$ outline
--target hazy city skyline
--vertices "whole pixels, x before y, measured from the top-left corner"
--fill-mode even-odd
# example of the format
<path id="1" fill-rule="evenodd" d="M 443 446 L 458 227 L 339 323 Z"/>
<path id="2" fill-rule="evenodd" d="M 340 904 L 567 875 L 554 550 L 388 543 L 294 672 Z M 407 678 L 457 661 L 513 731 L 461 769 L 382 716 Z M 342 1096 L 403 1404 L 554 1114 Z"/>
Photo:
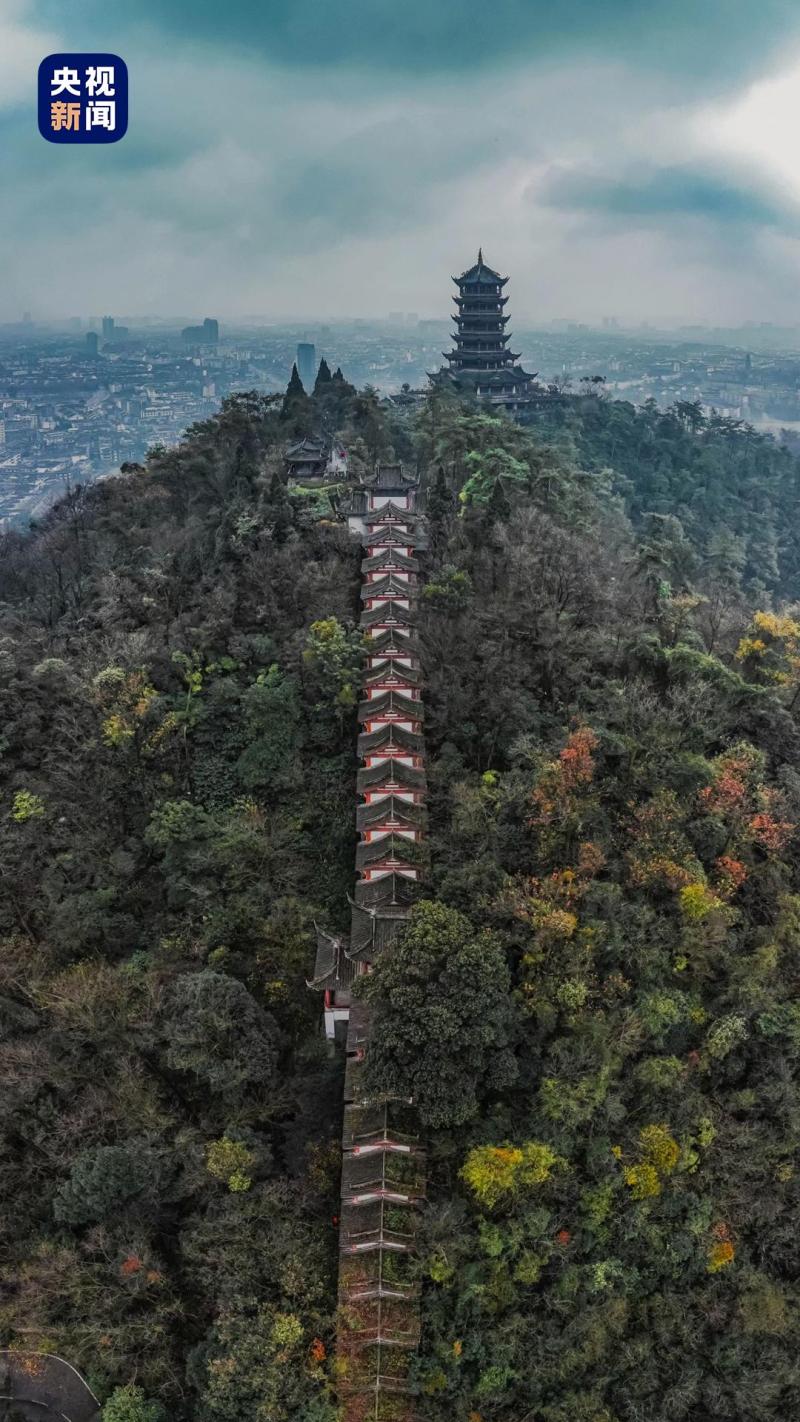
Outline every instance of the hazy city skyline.
<path id="1" fill-rule="evenodd" d="M 307 0 L 145 2 L 134 7 L 77 0 L 68 9 L 52 0 L 0 0 L 0 177 L 6 197 L 0 243 L 0 320 L 73 316 L 109 310 L 152 316 L 170 310 L 235 320 L 252 314 L 309 320 L 413 310 L 423 317 L 448 315 L 451 274 L 473 260 L 478 244 L 511 278 L 512 315 L 518 325 L 564 318 L 701 322 L 800 321 L 800 165 L 795 142 L 800 71 L 800 11 L 782 0 L 768 0 L 757 13 L 737 0 L 665 7 L 622 0 L 601 6 L 570 0 L 556 9 L 528 0 L 499 0 L 490 10 L 473 0 L 394 6 L 383 0 L 334 0 L 323 9 Z M 35 76 L 40 58 L 54 50 L 111 50 L 127 60 L 131 83 L 130 133 L 118 146 L 67 150 L 48 145 L 35 130 Z"/>

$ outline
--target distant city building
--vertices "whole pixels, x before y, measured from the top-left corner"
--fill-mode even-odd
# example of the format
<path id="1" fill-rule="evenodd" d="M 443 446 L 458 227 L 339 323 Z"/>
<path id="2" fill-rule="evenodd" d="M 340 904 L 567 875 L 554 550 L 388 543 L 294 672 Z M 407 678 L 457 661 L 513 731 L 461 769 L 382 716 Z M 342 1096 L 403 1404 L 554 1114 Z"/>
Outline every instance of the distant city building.
<path id="1" fill-rule="evenodd" d="M 455 349 L 443 353 L 450 366 L 430 376 L 435 383 L 450 383 L 491 403 L 513 412 L 523 409 L 532 401 L 535 377 L 518 366 L 519 354 L 506 349 L 510 337 L 504 328 L 510 317 L 503 311 L 508 299 L 502 293 L 508 280 L 486 264 L 479 248 L 477 262 L 460 276 L 452 278 L 460 293 L 454 298 L 457 309 L 453 316 L 456 326 L 454 335 Z"/>
<path id="2" fill-rule="evenodd" d="M 202 325 L 185 327 L 182 331 L 182 339 L 192 344 L 217 344 L 219 340 L 219 324 L 216 319 L 205 318 Z"/>
<path id="3" fill-rule="evenodd" d="M 102 317 L 102 337 L 104 342 L 114 340 L 115 321 L 113 317 L 107 316 Z"/>
<path id="4" fill-rule="evenodd" d="M 317 367 L 316 352 L 314 344 L 307 342 L 302 342 L 297 345 L 296 358 L 297 369 L 302 383 L 307 393 L 312 393 L 316 381 Z"/>
<path id="5" fill-rule="evenodd" d="M 91 358 L 96 358 L 98 354 L 99 344 L 99 338 L 97 332 L 93 331 L 88 331 L 85 338 L 87 353 Z"/>

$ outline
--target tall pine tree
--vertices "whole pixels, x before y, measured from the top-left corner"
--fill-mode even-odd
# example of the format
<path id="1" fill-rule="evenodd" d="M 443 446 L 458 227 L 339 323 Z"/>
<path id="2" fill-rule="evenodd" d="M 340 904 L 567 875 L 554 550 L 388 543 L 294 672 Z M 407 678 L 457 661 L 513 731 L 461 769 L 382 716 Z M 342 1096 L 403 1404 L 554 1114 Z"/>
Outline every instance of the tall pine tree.
<path id="1" fill-rule="evenodd" d="M 325 388 L 331 383 L 332 377 L 330 369 L 325 358 L 322 357 L 317 374 L 313 392 L 314 396 L 324 393 Z"/>
<path id="2" fill-rule="evenodd" d="M 309 434 L 311 430 L 311 405 L 309 397 L 305 391 L 295 362 L 292 368 L 290 380 L 281 407 L 280 419 L 290 427 L 292 433 L 301 436 Z"/>

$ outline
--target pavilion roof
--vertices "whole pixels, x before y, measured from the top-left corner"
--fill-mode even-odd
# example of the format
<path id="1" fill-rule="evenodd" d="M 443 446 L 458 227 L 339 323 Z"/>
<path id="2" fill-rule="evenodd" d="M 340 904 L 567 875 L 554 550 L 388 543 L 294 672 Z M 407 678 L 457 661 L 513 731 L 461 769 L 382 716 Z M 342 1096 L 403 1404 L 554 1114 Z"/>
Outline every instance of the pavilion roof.
<path id="1" fill-rule="evenodd" d="M 419 522 L 419 516 L 412 511 L 404 508 L 390 500 L 379 508 L 369 511 L 364 517 L 364 522 L 370 527 L 393 519 L 412 525 Z"/>
<path id="2" fill-rule="evenodd" d="M 358 843 L 356 851 L 356 868 L 361 869 L 388 861 L 413 867 L 418 857 L 416 842 L 395 834 L 389 833 L 374 841 Z"/>
<path id="3" fill-rule="evenodd" d="M 378 570 L 385 566 L 395 566 L 403 571 L 414 572 L 418 571 L 420 564 L 417 560 L 394 550 L 390 547 L 384 547 L 379 553 L 363 559 L 361 563 L 361 569 L 364 573 Z"/>
<path id="4" fill-rule="evenodd" d="M 372 608 L 362 610 L 360 617 L 360 627 L 368 627 L 381 622 L 410 625 L 416 621 L 416 614 L 413 609 L 402 606 L 396 599 L 384 599 Z"/>
<path id="5" fill-rule="evenodd" d="M 285 454 L 286 459 L 294 461 L 315 460 L 327 458 L 328 452 L 328 446 L 326 441 L 320 438 L 307 437 L 288 445 Z"/>
<path id="6" fill-rule="evenodd" d="M 404 533 L 399 531 L 391 524 L 383 528 L 377 526 L 362 536 L 362 542 L 366 547 L 381 548 L 391 548 L 408 547 L 419 549 L 426 547 L 426 540 L 420 533 L 409 531 Z"/>
<path id="7" fill-rule="evenodd" d="M 357 829 L 362 832 L 391 819 L 399 822 L 402 826 L 410 828 L 423 828 L 427 822 L 426 806 L 412 803 L 391 794 L 386 798 L 374 803 L 359 806 L 357 813 Z"/>
<path id="8" fill-rule="evenodd" d="M 347 954 L 347 939 L 342 935 L 329 933 L 315 925 L 317 937 L 316 955 L 313 976 L 306 984 L 311 988 L 322 990 L 333 988 L 346 989 L 351 986 L 355 974 L 352 960 Z"/>
<path id="9" fill-rule="evenodd" d="M 417 487 L 418 482 L 414 476 L 404 472 L 402 464 L 398 462 L 390 464 L 379 464 L 373 472 L 362 477 L 362 483 L 368 486 L 372 490 L 380 490 L 404 492 L 409 489 Z"/>
<path id="10" fill-rule="evenodd" d="M 479 249 L 478 256 L 476 263 L 458 277 L 453 277 L 453 281 L 458 285 L 467 284 L 506 285 L 508 277 L 503 277 L 495 270 L 488 266 L 483 259 L 482 249 Z"/>
<path id="11" fill-rule="evenodd" d="M 400 905 L 393 907 L 370 909 L 351 900 L 352 906 L 351 931 L 351 956 L 356 959 L 367 958 L 370 962 L 385 947 L 395 939 L 406 923 L 409 913 L 408 905 Z"/>
<path id="12" fill-rule="evenodd" d="M 400 754 L 421 753 L 424 749 L 424 741 L 420 734 L 408 731 L 392 722 L 384 722 L 373 732 L 361 733 L 358 738 L 358 756 L 363 757 L 380 752 L 390 745 L 397 747 Z M 403 775 L 419 775 L 421 772 L 397 762 L 396 773 L 398 780 Z M 359 788 L 362 783 L 361 776 L 372 776 L 380 767 L 359 769 Z M 423 788 L 409 780 L 408 788 Z"/>
<path id="13" fill-rule="evenodd" d="M 358 881 L 355 886 L 354 895 L 355 903 L 362 908 L 373 908 L 378 909 L 399 906 L 411 906 L 419 894 L 419 881 L 393 871 L 376 880 Z"/>
<path id="14" fill-rule="evenodd" d="M 390 690 L 377 697 L 362 701 L 358 708 L 358 720 L 363 723 L 393 715 L 403 719 L 422 721 L 424 717 L 424 707 L 421 701 L 414 700 L 398 691 Z"/>
<path id="15" fill-rule="evenodd" d="M 366 687 L 385 681 L 393 681 L 416 687 L 420 685 L 422 678 L 420 670 L 414 667 L 410 667 L 397 663 L 396 659 L 389 658 L 380 662 L 365 672 L 362 683 Z"/>
<path id="16" fill-rule="evenodd" d="M 407 598 L 411 596 L 415 585 L 398 578 L 396 574 L 390 572 L 370 582 L 362 581 L 360 596 L 362 600 L 379 597 L 385 597 L 393 595 L 400 598 Z"/>
<path id="17" fill-rule="evenodd" d="M 484 387 L 493 386 L 499 389 L 514 386 L 523 386 L 532 384 L 536 376 L 513 364 L 507 364 L 497 371 L 475 366 L 452 369 L 449 374 L 456 383 L 467 381 L 471 384 L 477 383 Z"/>
<path id="18" fill-rule="evenodd" d="M 481 323 L 488 322 L 497 325 L 505 324 L 511 319 L 510 314 L 491 311 L 485 308 L 471 308 L 463 312 L 450 312 L 450 319 L 458 324 L 458 328 L 470 333 L 474 333 L 469 326 L 464 327 L 466 323 L 473 319 Z M 459 307 L 465 304 L 461 298 L 453 297 Z M 479 325 L 475 331 L 487 328 Z M 504 304 L 507 298 L 503 298 Z"/>
<path id="19" fill-rule="evenodd" d="M 396 627 L 390 627 L 377 635 L 367 640 L 366 655 L 371 657 L 390 651 L 406 656 L 417 657 L 421 648 L 418 639 L 401 631 Z"/>

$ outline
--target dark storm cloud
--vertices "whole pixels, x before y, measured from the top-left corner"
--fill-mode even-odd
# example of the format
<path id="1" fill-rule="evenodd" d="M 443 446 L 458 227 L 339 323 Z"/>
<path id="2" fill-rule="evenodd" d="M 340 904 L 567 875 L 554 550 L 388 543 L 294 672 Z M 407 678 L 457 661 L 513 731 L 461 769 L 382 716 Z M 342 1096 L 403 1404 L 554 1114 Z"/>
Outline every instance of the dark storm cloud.
<path id="1" fill-rule="evenodd" d="M 536 199 L 558 209 L 584 213 L 611 221 L 662 223 L 684 218 L 697 218 L 723 225 L 744 225 L 774 228 L 796 235 L 800 233 L 800 211 L 779 192 L 766 189 L 760 181 L 751 175 L 738 176 L 686 166 L 659 168 L 639 168 L 619 178 L 585 171 L 553 170 L 537 188 Z"/>
<path id="2" fill-rule="evenodd" d="M 749 84 L 793 64 L 800 38 L 797 0 L 762 0 L 759 10 L 735 0 L 414 0 L 79 0 L 0 0 L 0 186 L 9 197 L 0 229 L 0 318 L 23 310 L 198 310 L 364 314 L 405 305 L 429 314 L 446 309 L 450 274 L 481 242 L 514 277 L 515 312 L 594 311 L 601 301 L 630 316 L 650 313 L 653 296 L 714 315 L 736 299 L 746 315 L 773 317 L 797 290 L 797 215 L 789 199 L 766 185 L 769 145 L 763 134 L 752 170 L 745 170 L 736 146 L 713 137 L 714 124 L 743 100 Z M 131 126 L 121 145 L 66 151 L 40 140 L 30 111 L 37 63 L 50 49 L 116 51 L 127 59 L 131 74 Z"/>
<path id="3" fill-rule="evenodd" d="M 566 57 L 598 57 L 642 64 L 702 81 L 752 71 L 775 53 L 798 26 L 797 0 L 763 0 L 756 6 L 743 0 L 564 0 L 424 0 L 238 0 L 110 0 L 73 0 L 69 22 L 78 34 L 84 29 L 104 42 L 144 21 L 173 36 L 172 42 L 184 48 L 201 41 L 259 51 L 275 62 L 295 66 L 352 66 L 417 75 L 425 72 L 470 73 L 500 62 L 562 61 Z M 63 0 L 42 0 L 39 10 L 43 17 L 61 25 L 65 17 Z"/>

